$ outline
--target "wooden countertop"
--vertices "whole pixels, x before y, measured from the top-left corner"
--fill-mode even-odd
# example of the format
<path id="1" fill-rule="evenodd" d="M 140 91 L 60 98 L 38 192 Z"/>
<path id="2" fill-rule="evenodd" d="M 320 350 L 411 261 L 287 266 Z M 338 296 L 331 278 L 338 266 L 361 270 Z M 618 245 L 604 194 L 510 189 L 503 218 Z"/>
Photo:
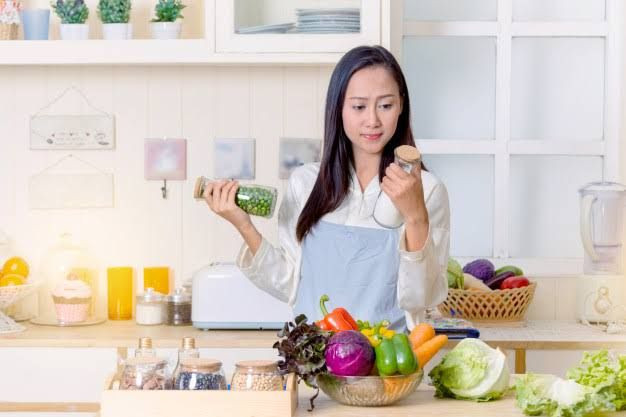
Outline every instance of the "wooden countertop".
<path id="1" fill-rule="evenodd" d="M 170 326 L 139 326 L 133 321 L 109 321 L 100 325 L 76 327 L 63 327 L 43 326 L 26 323 L 26 331 L 19 333 L 0 335 L 0 347 L 99 347 L 104 348 L 135 347 L 139 337 L 151 337 L 155 347 L 169 348 L 178 347 L 183 336 L 192 336 L 196 338 L 196 345 L 201 348 L 271 348 L 277 338 L 275 330 L 260 331 L 254 330 L 220 330 L 202 331 L 189 326 L 178 327 Z M 572 321 L 529 321 L 525 327 L 480 328 L 481 339 L 493 346 L 498 346 L 504 349 L 597 349 L 601 348 L 626 349 L 626 333 L 614 334 L 607 334 L 596 328 L 592 328 Z"/>

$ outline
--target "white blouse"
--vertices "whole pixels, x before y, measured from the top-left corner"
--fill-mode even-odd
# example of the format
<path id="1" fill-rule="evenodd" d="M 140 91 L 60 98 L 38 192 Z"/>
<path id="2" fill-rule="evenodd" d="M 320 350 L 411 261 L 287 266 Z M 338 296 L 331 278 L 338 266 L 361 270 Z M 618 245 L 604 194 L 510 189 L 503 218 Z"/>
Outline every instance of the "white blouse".
<path id="1" fill-rule="evenodd" d="M 450 215 L 448 195 L 444 184 L 428 171 L 422 171 L 421 175 L 430 225 L 427 239 L 422 249 L 414 252 L 407 252 L 403 226 L 398 228 L 400 261 L 398 274 L 397 295 L 399 307 L 406 312 L 408 328 L 423 319 L 424 309 L 439 305 L 447 296 L 447 278 L 446 273 L 449 248 Z M 243 272 L 256 286 L 290 305 L 294 305 L 300 279 L 301 247 L 296 238 L 296 227 L 299 216 L 308 198 L 318 175 L 320 163 L 305 164 L 296 169 L 290 177 L 286 193 L 281 204 L 278 215 L 279 247 L 274 247 L 264 238 L 254 257 L 245 242 L 238 256 L 237 264 Z M 352 170 L 352 180 L 349 192 L 340 207 L 322 218 L 326 222 L 344 225 L 377 228 L 382 228 L 373 219 L 374 207 L 380 191 L 380 183 L 377 175 L 362 192 L 356 174 Z"/>

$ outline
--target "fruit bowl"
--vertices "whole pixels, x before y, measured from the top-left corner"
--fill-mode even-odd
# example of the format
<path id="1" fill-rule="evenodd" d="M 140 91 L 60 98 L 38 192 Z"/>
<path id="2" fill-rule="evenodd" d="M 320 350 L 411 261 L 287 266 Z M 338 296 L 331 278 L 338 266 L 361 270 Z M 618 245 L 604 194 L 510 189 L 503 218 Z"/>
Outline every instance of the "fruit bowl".
<path id="1" fill-rule="evenodd" d="M 415 391 L 422 380 L 423 376 L 423 371 L 421 369 L 414 373 L 409 375 L 397 375 L 384 377 L 378 376 L 354 376 L 350 377 L 338 376 L 328 373 L 317 375 L 317 382 L 321 390 L 332 399 L 343 404 L 357 406 L 383 406 L 392 404 L 403 399 Z"/>

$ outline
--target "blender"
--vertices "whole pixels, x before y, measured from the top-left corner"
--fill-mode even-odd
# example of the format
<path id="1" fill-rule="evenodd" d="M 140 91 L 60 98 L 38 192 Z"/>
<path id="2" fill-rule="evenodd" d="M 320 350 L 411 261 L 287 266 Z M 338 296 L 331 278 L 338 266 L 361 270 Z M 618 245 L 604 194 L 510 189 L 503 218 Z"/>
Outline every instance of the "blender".
<path id="1" fill-rule="evenodd" d="M 578 319 L 584 322 L 598 322 L 605 323 L 610 321 L 622 319 L 626 297 L 624 295 L 625 288 L 622 264 L 623 217 L 626 193 L 626 187 L 622 184 L 611 182 L 592 182 L 580 189 L 580 229 L 584 252 L 583 274 L 578 279 L 576 304 Z"/>

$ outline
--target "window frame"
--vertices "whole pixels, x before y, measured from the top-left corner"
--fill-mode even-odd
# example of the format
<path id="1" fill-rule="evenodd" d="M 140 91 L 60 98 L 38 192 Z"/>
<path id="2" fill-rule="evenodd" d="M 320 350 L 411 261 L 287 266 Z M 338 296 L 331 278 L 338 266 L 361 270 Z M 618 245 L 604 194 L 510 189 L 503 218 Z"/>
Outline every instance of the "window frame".
<path id="1" fill-rule="evenodd" d="M 495 138 L 491 140 L 477 139 L 459 140 L 416 138 L 417 145 L 423 154 L 490 155 L 494 157 L 494 197 L 493 252 L 490 259 L 498 264 L 515 264 L 534 275 L 568 275 L 582 273 L 583 256 L 576 258 L 511 258 L 508 253 L 509 215 L 507 206 L 510 178 L 510 156 L 529 155 L 601 156 L 603 160 L 603 180 L 608 181 L 619 181 L 621 164 L 620 157 L 620 129 L 622 106 L 622 42 L 625 6 L 620 0 L 605 0 L 605 21 L 513 21 L 513 0 L 497 0 L 497 21 L 426 21 L 404 20 L 404 1 L 392 1 L 391 16 L 404 24 L 391 30 L 391 43 L 394 54 L 402 61 L 403 37 L 487 37 L 496 39 L 495 120 Z M 511 140 L 511 51 L 515 37 L 599 37 L 605 39 L 604 79 L 603 140 L 585 141 Z M 459 261 L 466 262 L 472 258 L 458 257 Z"/>

